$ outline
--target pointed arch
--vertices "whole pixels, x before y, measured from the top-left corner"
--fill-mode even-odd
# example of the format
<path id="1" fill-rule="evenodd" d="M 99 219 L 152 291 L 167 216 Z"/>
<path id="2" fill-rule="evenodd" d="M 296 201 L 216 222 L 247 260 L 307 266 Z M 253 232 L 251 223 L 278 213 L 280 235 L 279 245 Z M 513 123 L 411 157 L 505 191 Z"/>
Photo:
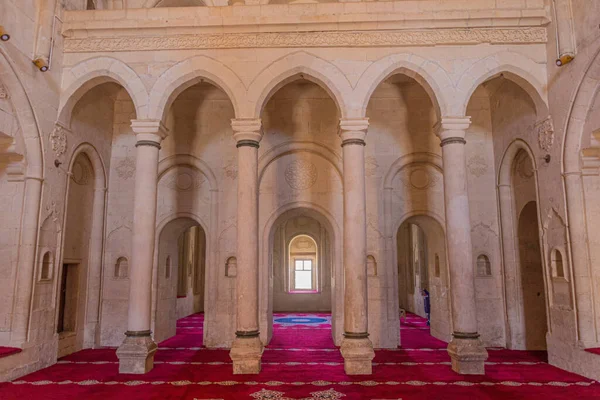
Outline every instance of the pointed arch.
<path id="1" fill-rule="evenodd" d="M 300 79 L 305 79 L 317 84 L 327 92 L 336 104 L 341 119 L 353 115 L 352 106 L 346 102 L 352 98 L 352 88 L 344 73 L 336 66 L 328 61 L 306 52 L 300 51 L 285 56 L 273 62 L 256 76 L 249 86 L 247 101 L 242 111 L 242 118 L 260 118 L 263 109 L 272 95 L 288 83 Z"/>
<path id="2" fill-rule="evenodd" d="M 171 67 L 160 76 L 150 91 L 148 116 L 152 119 L 163 120 L 171 105 L 183 91 L 196 84 L 205 81 L 224 91 L 232 102 L 236 118 L 240 112 L 240 106 L 244 101 L 246 88 L 236 73 L 219 61 L 205 56 L 196 56 L 180 62 Z"/>
<path id="3" fill-rule="evenodd" d="M 109 57 L 96 57 L 81 62 L 77 64 L 65 73 L 65 77 L 62 85 L 63 89 L 58 112 L 58 120 L 67 127 L 70 127 L 72 111 L 77 103 L 88 91 L 101 84 L 109 82 L 114 82 L 119 84 L 127 91 L 135 106 L 137 119 L 144 119 L 147 117 L 148 101 L 148 93 L 145 86 L 138 75 L 128 65 L 117 59 Z"/>
<path id="4" fill-rule="evenodd" d="M 465 115 L 468 104 L 474 92 L 482 83 L 501 75 L 515 83 L 528 93 L 535 105 L 538 119 L 548 116 L 547 86 L 545 82 L 540 82 L 535 76 L 546 76 L 546 67 L 520 54 L 504 51 L 487 57 L 476 62 L 462 74 L 456 86 L 455 92 L 457 100 L 451 109 L 451 115 Z"/>
<path id="5" fill-rule="evenodd" d="M 388 78 L 396 74 L 402 74 L 414 79 L 421 85 L 430 97 L 438 115 L 448 115 L 448 108 L 449 100 L 445 97 L 453 92 L 453 87 L 452 82 L 446 71 L 438 64 L 434 62 L 423 58 L 414 54 L 404 53 L 387 56 L 380 59 L 373 63 L 364 71 L 359 80 L 354 91 L 354 98 L 356 98 L 360 107 L 361 116 L 364 116 L 371 96 L 379 85 Z"/>

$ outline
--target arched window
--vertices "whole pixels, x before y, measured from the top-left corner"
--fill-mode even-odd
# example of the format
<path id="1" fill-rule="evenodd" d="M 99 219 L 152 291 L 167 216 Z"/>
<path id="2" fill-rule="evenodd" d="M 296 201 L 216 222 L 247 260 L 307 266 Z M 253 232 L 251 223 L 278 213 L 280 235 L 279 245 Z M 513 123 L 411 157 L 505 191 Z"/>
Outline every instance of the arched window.
<path id="1" fill-rule="evenodd" d="M 553 274 L 554 277 L 559 278 L 565 278 L 565 276 L 563 260 L 562 254 L 559 249 L 555 248 L 554 248 L 551 253 L 551 263 Z"/>
<path id="2" fill-rule="evenodd" d="M 42 258 L 41 270 L 40 275 L 40 280 L 50 280 L 51 278 L 53 262 L 52 261 L 52 254 L 50 251 L 46 251 L 48 252 L 45 252 Z"/>
<path id="3" fill-rule="evenodd" d="M 115 267 L 114 274 L 114 278 L 120 279 L 124 279 L 127 278 L 128 274 L 128 262 L 127 258 L 123 257 L 119 257 L 116 262 Z"/>
<path id="4" fill-rule="evenodd" d="M 484 254 L 480 254 L 477 258 L 477 276 L 480 277 L 488 277 L 492 275 L 491 268 L 491 264 L 488 256 Z"/>
<path id="5" fill-rule="evenodd" d="M 316 292 L 318 287 L 318 280 L 317 244 L 310 236 L 304 235 L 298 235 L 291 240 L 289 246 L 289 268 L 290 288 L 289 292 Z"/>
<path id="6" fill-rule="evenodd" d="M 440 277 L 440 261 L 439 256 L 436 252 L 435 256 L 434 265 L 434 273 L 435 277 Z"/>
<path id="7" fill-rule="evenodd" d="M 171 258 L 169 254 L 166 259 L 165 268 L 165 277 L 166 279 L 170 279 L 171 275 Z"/>

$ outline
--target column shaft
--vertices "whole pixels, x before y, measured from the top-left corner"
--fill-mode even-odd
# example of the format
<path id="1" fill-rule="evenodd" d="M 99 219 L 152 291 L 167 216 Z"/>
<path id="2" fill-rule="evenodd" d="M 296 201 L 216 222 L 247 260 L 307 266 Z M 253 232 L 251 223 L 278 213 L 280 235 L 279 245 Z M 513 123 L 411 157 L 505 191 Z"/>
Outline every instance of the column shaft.
<path id="1" fill-rule="evenodd" d="M 469 203 L 467 185 L 467 176 L 465 152 L 465 132 L 470 124 L 470 118 L 442 118 L 439 135 L 441 140 L 444 174 L 445 219 L 449 269 L 450 273 L 453 325 L 454 331 L 452 340 L 448 347 L 448 352 L 452 361 L 452 369 L 456 372 L 463 374 L 484 374 L 484 363 L 487 358 L 487 352 L 480 341 L 477 331 L 477 316 L 474 279 L 474 269 L 471 238 L 471 227 Z"/>
<path id="2" fill-rule="evenodd" d="M 247 334 L 259 331 L 258 322 L 258 178 L 257 174 L 258 164 L 257 154 L 258 150 L 258 146 L 245 145 L 238 147 L 238 197 L 237 220 L 237 272 L 236 285 L 238 305 L 237 310 L 237 328 L 238 334 Z"/>
<path id="3" fill-rule="evenodd" d="M 237 265 L 236 288 L 237 302 L 236 325 L 236 336 L 229 355 L 233 362 L 233 374 L 258 374 L 261 369 L 261 361 L 263 346 L 259 336 L 258 307 L 258 278 L 259 272 L 258 259 L 258 151 L 260 139 L 262 138 L 261 121 L 256 119 L 239 119 L 231 121 L 238 150 L 237 235 Z"/>
<path id="4" fill-rule="evenodd" d="M 366 195 L 365 172 L 365 140 L 368 123 L 367 119 L 341 120 L 340 125 L 340 135 L 342 139 L 343 157 L 343 199 L 344 231 L 343 235 L 344 289 L 344 337 L 340 350 L 344 359 L 345 372 L 350 375 L 372 374 L 372 360 L 374 356 L 373 346 L 368 336 L 368 292 L 366 254 L 367 239 L 366 230 Z"/>
<path id="5" fill-rule="evenodd" d="M 166 130 L 160 121 L 152 120 L 133 120 L 131 126 L 137 137 L 136 150 L 136 165 L 134 195 L 134 206 L 129 298 L 128 319 L 126 338 L 117 351 L 120 373 L 144 374 L 153 368 L 153 360 L 157 347 L 151 336 L 152 283 L 155 241 L 157 197 L 158 164 L 160 143 L 166 135 Z"/>
<path id="6" fill-rule="evenodd" d="M 157 180 L 159 147 L 147 144 L 142 145 L 138 144 L 136 150 L 136 167 L 134 195 L 135 203 L 134 209 L 130 279 L 130 289 L 128 327 L 128 332 L 140 332 L 149 331 L 151 325 L 152 269 L 154 257 L 154 249 L 157 201 Z"/>

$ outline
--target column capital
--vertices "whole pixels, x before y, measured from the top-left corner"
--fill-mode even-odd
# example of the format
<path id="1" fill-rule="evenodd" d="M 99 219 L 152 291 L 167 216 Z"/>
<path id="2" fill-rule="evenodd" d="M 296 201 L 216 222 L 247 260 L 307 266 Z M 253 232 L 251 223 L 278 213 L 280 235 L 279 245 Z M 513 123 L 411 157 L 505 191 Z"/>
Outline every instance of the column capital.
<path id="1" fill-rule="evenodd" d="M 369 118 L 358 118 L 356 119 L 340 119 L 339 130 L 339 134 L 342 140 L 342 147 L 346 144 L 360 144 L 365 145 L 365 140 L 369 123 Z"/>
<path id="2" fill-rule="evenodd" d="M 262 120 L 258 118 L 259 119 L 231 119 L 231 124 L 233 131 L 233 135 L 239 147 L 241 145 L 250 145 L 258 147 L 258 144 L 262 138 L 263 133 L 262 130 Z"/>
<path id="3" fill-rule="evenodd" d="M 162 140 L 168 136 L 168 129 L 164 125 L 161 120 L 131 120 L 131 127 L 137 138 L 138 144 L 144 144 L 153 145 L 159 147 Z"/>
<path id="4" fill-rule="evenodd" d="M 442 144 L 454 141 L 465 143 L 464 138 L 467 130 L 471 124 L 471 117 L 467 116 L 461 117 L 442 117 L 440 121 L 434 126 L 434 130 L 437 136 L 442 140 Z"/>

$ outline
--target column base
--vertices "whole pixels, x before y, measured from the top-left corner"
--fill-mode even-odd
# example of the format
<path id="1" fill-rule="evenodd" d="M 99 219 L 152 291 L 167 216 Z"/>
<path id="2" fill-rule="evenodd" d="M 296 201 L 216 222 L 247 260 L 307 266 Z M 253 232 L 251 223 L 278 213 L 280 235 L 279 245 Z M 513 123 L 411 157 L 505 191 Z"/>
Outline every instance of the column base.
<path id="1" fill-rule="evenodd" d="M 342 341 L 340 349 L 342 355 L 344 359 L 344 370 L 347 375 L 372 375 L 372 361 L 375 355 L 372 343 L 368 337 L 353 338 L 346 334 Z"/>
<path id="2" fill-rule="evenodd" d="M 238 336 L 234 341 L 230 353 L 230 357 L 233 363 L 233 374 L 258 374 L 261 370 L 261 359 L 263 351 L 263 345 L 258 335 L 254 337 L 248 337 Z"/>
<path id="3" fill-rule="evenodd" d="M 126 337 L 122 345 L 117 349 L 116 353 L 119 360 L 119 373 L 126 374 L 144 374 L 153 369 L 154 356 L 158 347 L 151 338 L 149 330 L 145 332 L 127 332 Z"/>
<path id="4" fill-rule="evenodd" d="M 450 356 L 452 365 L 452 370 L 463 375 L 485 375 L 485 362 L 488 357 L 487 351 L 480 340 L 478 334 L 472 334 L 454 333 L 452 341 L 449 344 L 447 350 Z"/>

